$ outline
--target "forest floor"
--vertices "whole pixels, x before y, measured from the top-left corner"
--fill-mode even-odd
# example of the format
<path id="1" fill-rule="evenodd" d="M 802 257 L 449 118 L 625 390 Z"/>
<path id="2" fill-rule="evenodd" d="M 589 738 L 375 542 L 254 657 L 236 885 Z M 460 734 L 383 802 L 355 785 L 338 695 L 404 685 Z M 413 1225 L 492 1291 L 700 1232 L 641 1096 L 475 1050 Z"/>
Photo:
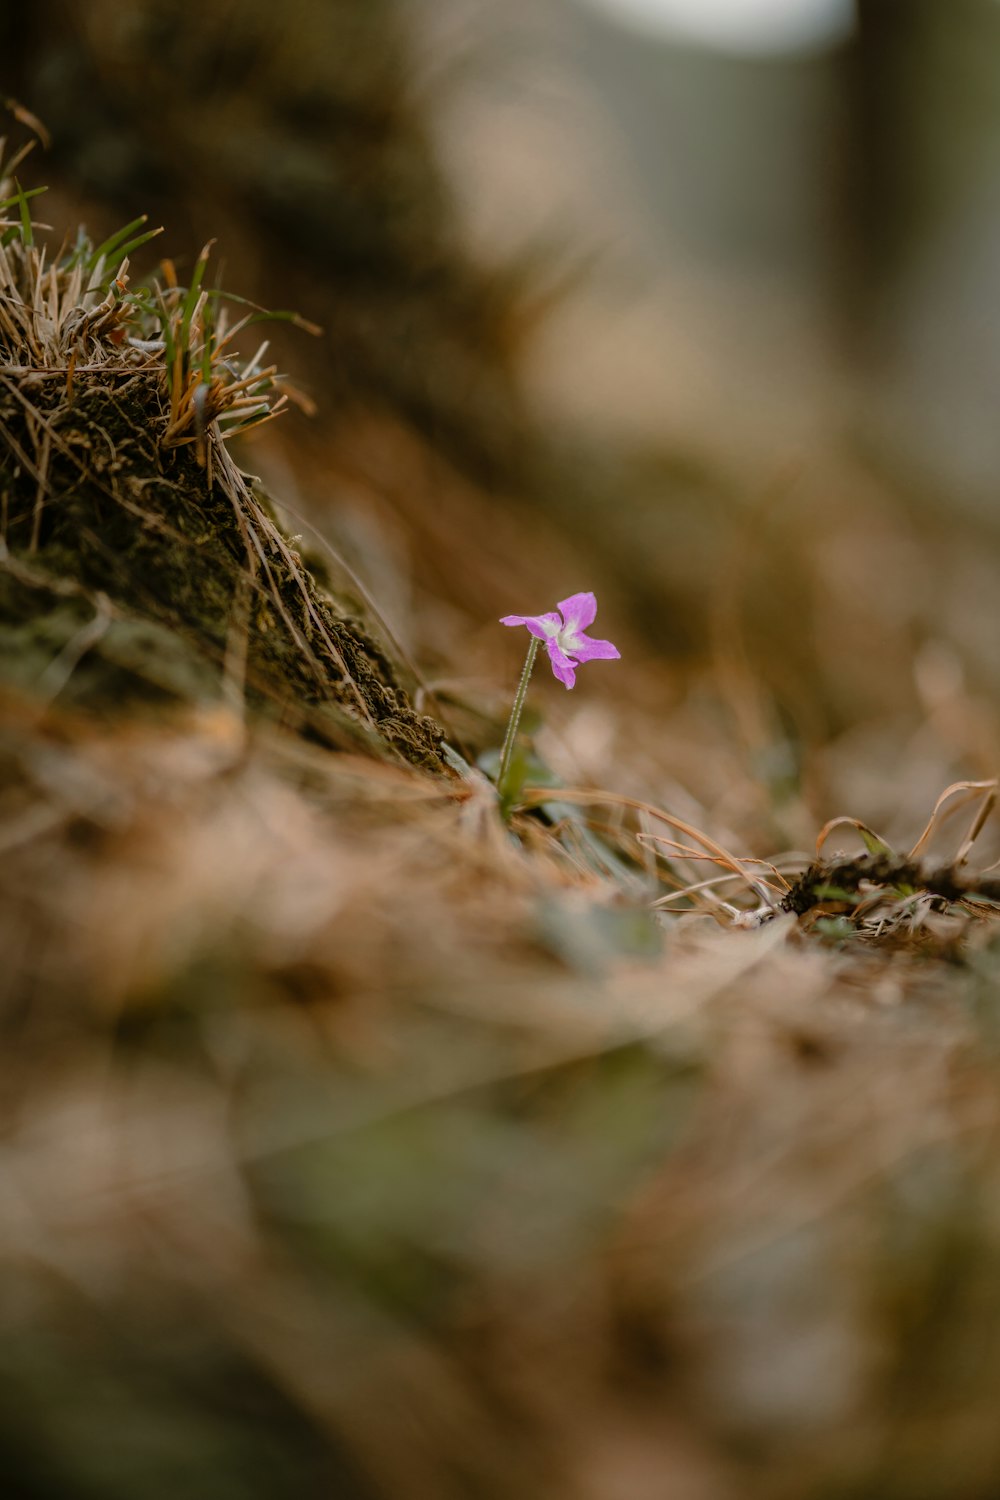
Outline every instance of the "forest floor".
<path id="1" fill-rule="evenodd" d="M 353 590 L 336 582 L 229 456 L 225 432 L 263 419 L 279 393 L 268 368 L 229 364 L 196 282 L 130 302 L 125 241 L 42 265 L 19 185 L 7 205 L 0 381 L 0 885 L 3 1292 L 3 1456 L 11 1494 L 141 1497 L 318 1494 L 410 1500 L 547 1495 L 586 1500 L 825 1495 L 954 1500 L 995 1494 L 1000 1472 L 1000 1007 L 989 777 L 948 775 L 989 755 L 991 717 L 941 645 L 919 657 L 923 714 L 808 748 L 796 777 L 751 751 L 782 748 L 724 609 L 714 664 L 671 676 L 633 636 L 634 660 L 588 667 L 571 700 L 542 675 L 509 796 L 493 785 L 511 640 L 441 599 L 454 639 L 452 682 L 424 682 Z M 849 815 L 818 827 L 807 785 L 823 773 L 828 787 L 901 780 L 891 841 Z"/>

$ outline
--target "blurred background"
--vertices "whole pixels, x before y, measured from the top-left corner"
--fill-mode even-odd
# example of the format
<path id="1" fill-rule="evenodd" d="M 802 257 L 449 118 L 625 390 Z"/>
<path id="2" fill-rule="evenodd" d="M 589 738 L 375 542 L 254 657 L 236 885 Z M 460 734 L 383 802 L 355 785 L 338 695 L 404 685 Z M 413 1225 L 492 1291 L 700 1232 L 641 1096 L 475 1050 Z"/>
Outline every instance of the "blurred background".
<path id="1" fill-rule="evenodd" d="M 621 424 L 644 437 L 697 445 L 718 459 L 776 464 L 786 455 L 850 445 L 950 489 L 958 505 L 989 510 L 998 466 L 991 392 L 997 337 L 991 277 L 995 243 L 997 126 L 991 110 L 999 17 L 989 0 L 943 7 L 917 0 L 690 0 L 583 0 L 579 3 L 434 6 L 493 40 L 493 73 L 468 90 L 443 130 L 444 150 L 478 246 L 486 256 L 528 234 L 563 236 L 600 257 L 594 280 L 607 298 L 600 326 L 586 325 L 579 298 L 564 322 L 550 324 L 532 373 L 545 391 L 559 393 L 592 422 Z"/>
<path id="2" fill-rule="evenodd" d="M 1000 1490 L 1000 1109 L 996 953 L 988 943 L 897 954 L 669 935 L 669 949 L 587 868 L 524 859 L 483 810 L 426 805 L 412 786 L 295 742 L 240 751 L 208 720 L 86 719 L 82 697 L 53 727 L 16 701 L 1 859 L 0 1010 L 12 1041 L 1 1074 L 5 1282 L 0 1369 L 3 1493 L 35 1500 L 267 1500 L 291 1494 L 353 1500 L 797 1500 L 991 1500 Z M 573 695 L 539 675 L 528 727 L 550 774 L 654 802 L 761 858 L 811 845 L 827 818 L 852 813 L 909 848 L 948 782 L 995 775 L 1000 714 L 997 382 L 1000 326 L 992 277 L 1000 255 L 1000 6 L 993 0 L 568 0 L 36 0 L 0 9 L 0 91 L 40 118 L 52 139 L 30 166 L 57 237 L 83 220 L 98 239 L 142 211 L 167 229 L 134 274 L 171 255 L 181 276 L 213 236 L 231 289 L 322 323 L 321 340 L 277 328 L 275 353 L 316 405 L 263 429 L 237 455 L 338 589 L 365 588 L 469 760 L 497 748 L 522 645 L 495 622 L 592 587 L 622 663 L 590 667 Z"/>

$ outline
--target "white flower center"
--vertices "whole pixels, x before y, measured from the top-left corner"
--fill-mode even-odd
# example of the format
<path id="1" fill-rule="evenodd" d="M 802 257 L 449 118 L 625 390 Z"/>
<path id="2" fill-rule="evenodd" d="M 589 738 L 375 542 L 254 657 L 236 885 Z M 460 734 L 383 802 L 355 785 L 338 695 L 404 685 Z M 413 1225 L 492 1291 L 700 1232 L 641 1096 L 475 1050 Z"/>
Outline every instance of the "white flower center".
<path id="1" fill-rule="evenodd" d="M 548 620 L 540 622 L 547 637 L 555 642 L 565 654 L 571 656 L 576 654 L 583 643 L 575 630 L 569 625 L 564 624 L 558 625 Z"/>
<path id="2" fill-rule="evenodd" d="M 572 656 L 576 654 L 582 644 L 577 634 L 572 627 L 565 625 L 555 633 L 555 640 L 565 654 Z"/>

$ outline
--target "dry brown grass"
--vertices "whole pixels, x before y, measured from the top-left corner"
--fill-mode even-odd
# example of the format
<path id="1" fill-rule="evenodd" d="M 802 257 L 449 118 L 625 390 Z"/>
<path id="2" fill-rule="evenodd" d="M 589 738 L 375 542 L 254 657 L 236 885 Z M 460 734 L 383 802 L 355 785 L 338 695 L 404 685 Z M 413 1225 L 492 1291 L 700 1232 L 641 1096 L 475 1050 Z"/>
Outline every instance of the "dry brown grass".
<path id="1" fill-rule="evenodd" d="M 6 1018 L 4 1236 L 7 1287 L 3 1379 L 17 1395 L 21 1429 L 7 1462 L 54 1484 L 158 1495 L 167 1457 L 199 1493 L 252 1463 L 255 1494 L 296 1482 L 354 1495 L 566 1494 L 817 1494 L 835 1478 L 847 1493 L 976 1495 L 996 1466 L 993 1275 L 997 1233 L 995 956 L 990 944 L 917 951 L 818 946 L 787 916 L 738 934 L 682 918 L 653 941 L 635 894 L 583 864 L 577 842 L 527 823 L 518 842 L 502 829 L 486 782 L 458 785 L 309 746 L 283 732 L 245 729 L 225 708 L 110 728 L 6 702 L 1 1009 Z"/>

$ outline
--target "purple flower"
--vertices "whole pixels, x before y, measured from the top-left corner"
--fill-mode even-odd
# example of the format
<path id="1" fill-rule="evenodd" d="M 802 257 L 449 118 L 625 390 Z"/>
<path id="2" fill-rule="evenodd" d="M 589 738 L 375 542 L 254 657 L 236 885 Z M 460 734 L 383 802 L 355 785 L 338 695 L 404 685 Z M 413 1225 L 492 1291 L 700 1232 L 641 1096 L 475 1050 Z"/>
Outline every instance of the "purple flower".
<path id="1" fill-rule="evenodd" d="M 533 636 L 545 642 L 554 675 L 570 690 L 575 684 L 575 669 L 579 664 L 589 661 L 619 659 L 620 653 L 610 641 L 590 639 L 584 632 L 593 622 L 597 611 L 596 597 L 591 591 L 573 595 L 558 604 L 559 613 L 551 612 L 532 617 L 508 615 L 499 622 L 508 626 L 525 626 Z"/>

